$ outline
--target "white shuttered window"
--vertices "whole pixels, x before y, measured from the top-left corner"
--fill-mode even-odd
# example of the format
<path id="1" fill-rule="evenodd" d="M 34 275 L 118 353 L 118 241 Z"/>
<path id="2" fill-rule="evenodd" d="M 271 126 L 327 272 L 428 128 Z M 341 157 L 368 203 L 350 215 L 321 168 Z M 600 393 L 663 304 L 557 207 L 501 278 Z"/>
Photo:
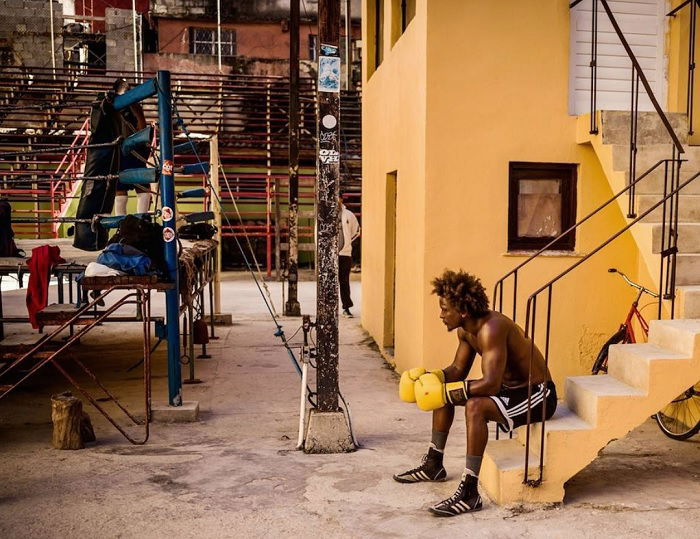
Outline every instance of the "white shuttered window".
<path id="1" fill-rule="evenodd" d="M 667 84 L 666 79 L 666 58 L 664 48 L 667 23 L 665 15 L 668 6 L 666 0 L 609 0 L 610 7 L 623 33 L 627 39 L 644 72 L 661 107 L 666 108 Z M 599 1 L 598 10 L 597 110 L 629 110 L 631 101 L 631 84 L 632 64 Z M 584 0 L 571 11 L 570 79 L 569 102 L 570 114 L 582 114 L 590 112 L 590 80 L 592 0 Z M 640 83 L 639 110 L 652 110 L 652 105 Z"/>

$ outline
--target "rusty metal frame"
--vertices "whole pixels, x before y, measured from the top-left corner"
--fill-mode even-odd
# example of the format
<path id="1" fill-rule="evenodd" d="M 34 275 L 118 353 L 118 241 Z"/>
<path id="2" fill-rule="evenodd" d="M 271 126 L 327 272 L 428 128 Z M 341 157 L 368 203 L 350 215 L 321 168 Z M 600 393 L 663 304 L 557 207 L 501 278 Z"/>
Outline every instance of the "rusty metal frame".
<path id="1" fill-rule="evenodd" d="M 70 326 L 75 325 L 78 320 L 88 314 L 89 322 L 72 335 L 56 350 L 48 352 L 17 381 L 10 385 L 0 386 L 0 400 L 48 363 L 52 363 L 57 370 L 131 443 L 137 445 L 146 444 L 150 434 L 151 408 L 151 308 L 150 293 L 155 287 L 145 284 L 111 285 L 96 298 L 82 307 L 71 317 L 0 371 L 1 378 L 32 358 Z M 123 305 L 136 304 L 141 312 L 143 332 L 144 376 L 144 419 L 140 420 L 130 413 L 122 403 L 116 398 L 84 363 L 76 358 L 70 358 L 124 414 L 135 425 L 144 426 L 144 436 L 139 439 L 132 437 L 98 401 L 89 391 L 78 383 L 59 362 L 59 357 L 89 331 L 104 321 Z M 120 298 L 112 305 L 97 316 L 90 312 L 97 304 L 115 290 L 130 290 L 127 294 Z"/>

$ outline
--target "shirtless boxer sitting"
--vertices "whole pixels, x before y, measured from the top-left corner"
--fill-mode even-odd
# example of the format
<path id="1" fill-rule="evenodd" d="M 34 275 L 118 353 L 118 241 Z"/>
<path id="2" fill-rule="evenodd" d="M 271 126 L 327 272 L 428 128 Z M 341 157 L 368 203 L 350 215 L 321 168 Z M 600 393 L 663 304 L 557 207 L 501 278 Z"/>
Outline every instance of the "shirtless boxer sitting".
<path id="1" fill-rule="evenodd" d="M 523 330 L 510 319 L 498 312 L 490 310 L 487 296 L 479 279 L 463 271 L 456 272 L 448 270 L 432 281 L 433 291 L 439 298 L 440 316 L 448 331 L 457 330 L 459 343 L 453 363 L 445 369 L 427 372 L 421 368 L 412 369 L 403 373 L 400 384 L 400 397 L 407 402 L 415 402 L 422 410 L 433 411 L 431 444 L 421 464 L 417 467 L 394 476 L 395 480 L 402 483 L 413 483 L 427 481 L 444 481 L 447 475 L 443 463 L 443 453 L 455 412 L 455 406 L 464 406 L 467 431 L 466 467 L 456 492 L 453 496 L 429 508 L 432 513 L 439 516 L 452 516 L 481 509 L 482 503 L 477 487 L 482 458 L 488 441 L 487 421 L 495 421 L 505 433 L 527 423 L 530 354 L 533 349 L 531 340 L 525 337 Z M 542 421 L 542 401 L 546 400 L 546 419 L 550 418 L 555 411 L 557 403 L 556 389 L 540 352 L 535 346 L 532 361 L 531 422 Z M 481 356 L 482 378 L 466 379 L 477 354 Z"/>

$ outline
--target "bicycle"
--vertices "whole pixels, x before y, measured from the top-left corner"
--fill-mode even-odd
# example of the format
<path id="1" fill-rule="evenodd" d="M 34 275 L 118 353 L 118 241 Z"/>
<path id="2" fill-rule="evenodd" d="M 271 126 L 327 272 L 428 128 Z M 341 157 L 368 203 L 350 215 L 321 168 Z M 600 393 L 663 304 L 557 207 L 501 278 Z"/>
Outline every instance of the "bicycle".
<path id="1" fill-rule="evenodd" d="M 662 432 L 671 439 L 678 440 L 686 440 L 700 432 L 700 381 L 683 392 L 665 407 L 653 416 Z M 658 294 L 629 279 L 624 273 L 614 268 L 609 268 L 607 272 L 619 274 L 627 284 L 639 291 L 631 306 L 624 323 L 620 327 L 617 332 L 604 343 L 593 365 L 591 373 L 595 375 L 601 372 L 607 372 L 607 365 L 609 349 L 612 344 L 625 344 L 638 342 L 632 324 L 633 320 L 636 320 L 644 335 L 645 341 L 648 336 L 649 326 L 639 309 L 639 300 L 646 294 L 658 300 Z"/>
<path id="2" fill-rule="evenodd" d="M 616 333 L 607 340 L 602 347 L 593 365 L 591 373 L 595 375 L 602 371 L 607 373 L 607 366 L 609 347 L 613 344 L 621 344 L 636 343 L 637 341 L 632 324 L 633 319 L 636 319 L 644 335 L 645 340 L 648 336 L 649 326 L 638 308 L 639 302 L 642 296 L 646 294 L 658 300 L 658 294 L 629 279 L 624 273 L 614 268 L 609 268 L 607 272 L 619 274 L 625 281 L 630 286 L 640 291 L 632 304 L 625 320 Z"/>

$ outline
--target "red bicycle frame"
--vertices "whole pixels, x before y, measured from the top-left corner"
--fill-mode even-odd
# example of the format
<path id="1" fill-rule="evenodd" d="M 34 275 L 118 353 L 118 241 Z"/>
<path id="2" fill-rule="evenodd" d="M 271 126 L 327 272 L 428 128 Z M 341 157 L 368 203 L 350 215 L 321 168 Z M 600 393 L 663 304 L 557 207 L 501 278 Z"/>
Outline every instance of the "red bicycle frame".
<path id="1" fill-rule="evenodd" d="M 639 301 L 645 290 L 640 290 L 635 300 L 632 304 L 624 323 L 625 331 L 625 337 L 622 343 L 635 343 L 637 342 L 632 323 L 633 318 L 636 318 L 643 332 L 645 338 L 648 337 L 649 325 L 641 313 L 638 308 Z"/>

